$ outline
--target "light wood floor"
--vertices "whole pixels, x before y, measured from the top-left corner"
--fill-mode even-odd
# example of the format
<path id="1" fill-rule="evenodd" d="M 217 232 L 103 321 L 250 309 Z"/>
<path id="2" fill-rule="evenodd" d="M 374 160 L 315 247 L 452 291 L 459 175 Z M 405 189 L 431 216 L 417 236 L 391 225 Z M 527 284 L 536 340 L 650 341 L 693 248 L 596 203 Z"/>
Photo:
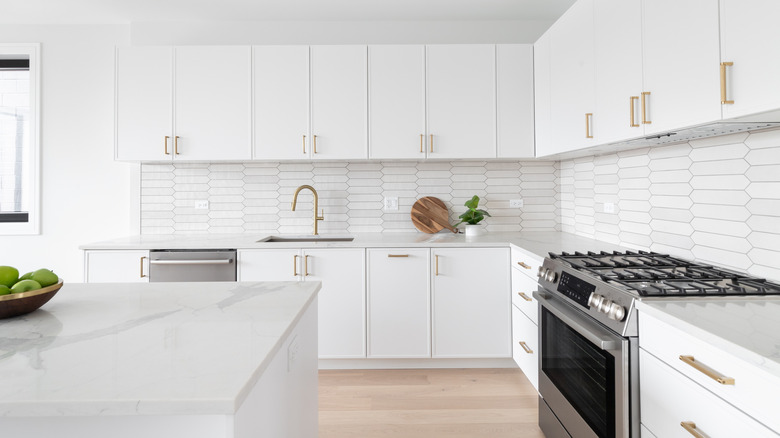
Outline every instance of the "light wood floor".
<path id="1" fill-rule="evenodd" d="M 399 438 L 504 438 L 544 438 L 537 424 L 537 394 L 532 386 L 519 369 L 417 369 L 413 370 L 319 370 L 319 438 Z"/>

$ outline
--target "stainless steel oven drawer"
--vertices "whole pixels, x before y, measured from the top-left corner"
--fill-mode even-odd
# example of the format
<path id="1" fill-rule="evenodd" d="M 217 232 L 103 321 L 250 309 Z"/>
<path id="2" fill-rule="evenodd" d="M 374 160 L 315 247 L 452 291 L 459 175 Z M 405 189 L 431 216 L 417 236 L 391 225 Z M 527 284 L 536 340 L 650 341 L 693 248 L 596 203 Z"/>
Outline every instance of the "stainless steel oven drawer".
<path id="1" fill-rule="evenodd" d="M 152 250 L 149 255 L 149 282 L 198 282 L 221 281 L 236 281 L 236 250 Z"/>

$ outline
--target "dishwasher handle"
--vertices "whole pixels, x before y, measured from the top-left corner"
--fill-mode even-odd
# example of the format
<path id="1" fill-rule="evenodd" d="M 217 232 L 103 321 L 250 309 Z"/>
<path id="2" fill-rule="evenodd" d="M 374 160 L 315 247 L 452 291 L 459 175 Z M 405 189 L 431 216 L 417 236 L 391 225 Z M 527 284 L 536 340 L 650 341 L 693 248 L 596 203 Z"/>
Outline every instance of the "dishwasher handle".
<path id="1" fill-rule="evenodd" d="M 149 263 L 156 265 L 222 265 L 234 263 L 232 258 L 230 259 L 204 260 L 179 260 L 175 259 L 155 260 L 150 260 Z"/>

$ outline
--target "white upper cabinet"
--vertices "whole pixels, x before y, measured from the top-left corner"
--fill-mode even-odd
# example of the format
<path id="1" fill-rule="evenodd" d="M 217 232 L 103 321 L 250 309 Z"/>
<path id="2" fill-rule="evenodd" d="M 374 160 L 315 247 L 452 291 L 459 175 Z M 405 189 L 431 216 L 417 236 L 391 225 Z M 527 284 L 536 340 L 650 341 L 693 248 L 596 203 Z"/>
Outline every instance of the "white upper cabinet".
<path id="1" fill-rule="evenodd" d="M 644 113 L 645 134 L 659 133 L 722 119 L 719 91 L 719 14 L 717 2 L 710 0 L 643 0 L 642 5 L 643 39 L 643 92 L 650 93 L 646 98 L 646 108 L 641 108 Z M 765 12 L 753 11 L 757 16 Z"/>
<path id="2" fill-rule="evenodd" d="M 598 143 L 608 143 L 643 135 L 645 129 L 641 119 L 642 85 L 642 43 L 641 0 L 595 0 L 594 5 L 595 55 L 595 85 L 596 107 L 595 112 L 598 122 Z M 646 104 L 648 95 L 644 95 Z"/>
<path id="3" fill-rule="evenodd" d="M 534 146 L 534 121 L 533 46 L 528 44 L 498 44 L 496 48 L 497 146 L 497 158 L 533 158 L 535 153 Z"/>
<path id="4" fill-rule="evenodd" d="M 344 45 L 346 46 L 311 46 L 311 142 L 313 159 L 367 159 L 367 46 Z"/>
<path id="5" fill-rule="evenodd" d="M 426 49 L 426 90 L 428 139 L 428 158 L 487 158 L 496 157 L 496 123 L 495 54 L 495 45 L 428 45 Z"/>
<path id="6" fill-rule="evenodd" d="M 170 160 L 173 149 L 172 105 L 173 49 L 169 47 L 123 47 L 116 50 L 116 159 L 133 161 L 152 160 Z"/>
<path id="7" fill-rule="evenodd" d="M 369 141 L 370 159 L 420 159 L 426 157 L 425 120 L 425 47 L 421 45 L 379 45 L 369 47 L 368 57 L 369 113 Z"/>
<path id="8" fill-rule="evenodd" d="M 280 160 L 309 159 L 311 152 L 309 141 L 309 46 L 254 46 L 253 50 L 254 102 L 254 158 L 259 159 Z"/>
<path id="9" fill-rule="evenodd" d="M 536 154 L 541 156 L 570 151 L 597 144 L 602 131 L 599 116 L 595 112 L 595 80 L 593 0 L 579 0 L 550 28 L 551 100 L 551 111 L 553 126 L 551 143 L 548 148 L 538 150 Z"/>
<path id="10" fill-rule="evenodd" d="M 777 55 L 777 49 L 780 45 L 780 27 L 777 22 L 780 17 L 780 2 L 773 0 L 720 0 L 721 60 L 723 64 L 720 71 L 725 75 L 725 92 L 722 101 L 727 101 L 722 106 L 724 118 L 730 118 L 744 116 L 780 108 L 780 59 Z"/>
<path id="11" fill-rule="evenodd" d="M 539 38 L 534 45 L 533 51 L 534 91 L 534 114 L 536 155 L 541 156 L 547 151 L 552 150 L 552 135 L 553 127 L 551 117 L 551 83 L 550 60 L 551 56 L 550 49 L 550 30 Z"/>

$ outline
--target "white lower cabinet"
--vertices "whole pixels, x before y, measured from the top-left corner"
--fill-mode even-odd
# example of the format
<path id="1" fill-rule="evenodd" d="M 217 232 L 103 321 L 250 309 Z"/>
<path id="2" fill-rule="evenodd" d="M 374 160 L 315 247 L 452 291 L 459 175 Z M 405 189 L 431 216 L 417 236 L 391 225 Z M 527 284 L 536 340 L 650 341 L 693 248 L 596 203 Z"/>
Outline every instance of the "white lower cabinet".
<path id="1" fill-rule="evenodd" d="M 430 313 L 429 252 L 428 248 L 422 249 L 395 248 L 391 249 L 367 249 L 368 305 L 368 356 L 376 358 L 422 358 L 431 356 L 430 343 Z"/>
<path id="2" fill-rule="evenodd" d="M 538 390 L 538 328 L 537 324 L 530 320 L 520 309 L 513 305 L 512 308 L 512 355 L 515 362 L 520 368 L 534 387 Z"/>
<path id="3" fill-rule="evenodd" d="M 148 262 L 149 250 L 90 250 L 85 252 L 85 282 L 90 283 L 120 282 L 125 283 L 141 283 L 148 282 Z"/>
<path id="4" fill-rule="evenodd" d="M 432 283 L 432 357 L 450 358 L 455 357 L 511 357 L 511 299 L 508 293 L 510 278 L 508 263 L 509 257 L 509 248 L 437 248 L 431 250 L 433 278 Z"/>
<path id="5" fill-rule="evenodd" d="M 307 249 L 251 250 L 239 251 L 239 281 L 322 281 L 322 288 L 318 296 L 319 304 L 319 358 L 365 358 L 366 333 L 365 302 L 365 251 L 361 248 L 332 248 L 330 249 Z"/>

